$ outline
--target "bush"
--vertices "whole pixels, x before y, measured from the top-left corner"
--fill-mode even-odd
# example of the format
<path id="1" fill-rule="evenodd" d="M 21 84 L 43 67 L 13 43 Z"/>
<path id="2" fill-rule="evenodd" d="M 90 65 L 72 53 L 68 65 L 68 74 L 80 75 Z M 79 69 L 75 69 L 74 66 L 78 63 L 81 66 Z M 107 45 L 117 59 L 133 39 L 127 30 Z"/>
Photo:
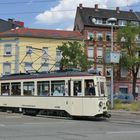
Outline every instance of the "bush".
<path id="1" fill-rule="evenodd" d="M 128 104 L 121 103 L 118 101 L 116 102 L 114 102 L 114 109 L 116 110 L 120 110 L 133 111 L 140 111 L 140 102 L 136 101 L 134 101 Z"/>

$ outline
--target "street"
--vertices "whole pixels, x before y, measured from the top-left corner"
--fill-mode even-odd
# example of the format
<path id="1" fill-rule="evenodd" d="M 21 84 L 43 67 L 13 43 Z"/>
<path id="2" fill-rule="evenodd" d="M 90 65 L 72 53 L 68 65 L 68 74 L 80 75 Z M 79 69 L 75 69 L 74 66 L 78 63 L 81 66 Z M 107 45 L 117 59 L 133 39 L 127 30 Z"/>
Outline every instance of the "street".
<path id="1" fill-rule="evenodd" d="M 44 116 L 30 117 L 32 116 L 24 116 L 21 114 L 14 114 L 10 113 L 0 112 L 0 140 L 47 140 L 45 139 L 52 140 L 104 140 L 119 140 L 117 139 L 124 140 L 139 140 L 140 136 L 140 116 L 138 116 L 134 114 L 132 114 L 126 117 L 123 113 L 121 114 L 114 113 L 112 114 L 112 118 L 105 120 L 73 120 L 65 118 L 48 117 Z"/>

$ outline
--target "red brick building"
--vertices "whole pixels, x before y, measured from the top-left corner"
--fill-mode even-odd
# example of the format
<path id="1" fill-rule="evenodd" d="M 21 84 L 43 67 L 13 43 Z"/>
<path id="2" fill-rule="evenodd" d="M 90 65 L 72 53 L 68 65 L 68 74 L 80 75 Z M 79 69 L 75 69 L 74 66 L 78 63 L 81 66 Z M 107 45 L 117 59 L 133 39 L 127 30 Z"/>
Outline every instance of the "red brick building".
<path id="1" fill-rule="evenodd" d="M 116 51 L 120 51 L 121 49 L 122 48 L 117 45 L 116 38 L 116 30 L 121 27 L 127 25 L 127 23 L 131 23 L 135 26 L 140 26 L 140 19 L 139 19 L 137 14 L 131 10 L 129 11 L 121 11 L 119 7 L 118 8 L 117 6 L 115 10 L 107 9 L 99 9 L 97 3 L 94 8 L 84 7 L 80 3 L 78 8 L 77 6 L 77 10 L 75 18 L 74 29 L 75 31 L 79 31 L 84 35 L 85 43 L 85 50 L 87 55 L 89 59 L 93 61 L 93 68 L 97 69 L 97 70 L 101 71 L 102 75 L 106 75 L 108 83 L 107 82 L 109 94 L 110 93 L 110 89 L 111 69 L 111 65 L 106 63 L 105 59 L 106 55 L 105 51 L 111 50 L 111 26 L 108 22 L 108 19 L 113 17 L 117 19 L 115 26 L 114 24 L 113 33 L 113 50 Z M 117 67 L 120 65 L 114 65 L 114 71 L 113 69 L 114 77 L 114 94 L 120 94 L 118 93 L 127 94 L 132 94 L 132 77 L 130 72 L 124 69 L 120 68 Z M 140 94 L 140 79 L 137 80 L 136 92 Z M 140 78 L 140 73 L 139 71 L 138 78 Z"/>

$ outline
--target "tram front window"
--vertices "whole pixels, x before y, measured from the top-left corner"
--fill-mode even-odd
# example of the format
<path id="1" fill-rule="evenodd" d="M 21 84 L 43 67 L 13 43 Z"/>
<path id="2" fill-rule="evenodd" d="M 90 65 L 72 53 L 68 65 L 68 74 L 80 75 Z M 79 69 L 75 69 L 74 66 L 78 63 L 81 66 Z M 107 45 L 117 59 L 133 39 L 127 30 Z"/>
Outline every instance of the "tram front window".
<path id="1" fill-rule="evenodd" d="M 95 96 L 96 94 L 95 89 L 95 85 L 93 80 L 91 79 L 92 80 L 88 79 L 90 80 L 85 80 L 85 96 L 91 95 L 92 97 L 92 95 Z"/>
<path id="2" fill-rule="evenodd" d="M 24 82 L 23 87 L 23 91 L 24 89 L 23 94 L 26 96 L 33 96 L 34 94 L 34 82 Z"/>
<path id="3" fill-rule="evenodd" d="M 98 94 L 100 96 L 106 96 L 106 87 L 105 84 L 106 86 L 105 82 L 97 82 Z"/>
<path id="4" fill-rule="evenodd" d="M 105 95 L 105 83 L 104 82 L 100 82 L 101 94 L 101 95 Z"/>
<path id="5" fill-rule="evenodd" d="M 1 86 L 1 95 L 7 96 L 10 95 L 10 83 L 2 83 Z"/>

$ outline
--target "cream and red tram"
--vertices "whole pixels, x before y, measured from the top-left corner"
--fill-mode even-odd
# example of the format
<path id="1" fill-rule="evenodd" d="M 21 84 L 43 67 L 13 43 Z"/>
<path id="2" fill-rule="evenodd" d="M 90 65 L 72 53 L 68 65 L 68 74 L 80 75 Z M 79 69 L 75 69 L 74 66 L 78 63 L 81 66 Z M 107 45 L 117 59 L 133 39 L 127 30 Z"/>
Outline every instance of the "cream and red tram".
<path id="1" fill-rule="evenodd" d="M 92 74 L 85 72 L 57 72 L 55 73 L 41 73 L 21 74 L 4 76 L 0 78 L 0 108 L 3 109 L 20 110 L 25 114 L 29 114 L 36 115 L 39 113 L 43 112 L 44 114 L 51 115 L 54 113 L 64 116 L 67 115 L 74 117 L 109 117 L 107 106 L 107 93 L 106 80 L 104 76 L 96 76 Z M 92 86 L 92 89 L 89 87 Z"/>

